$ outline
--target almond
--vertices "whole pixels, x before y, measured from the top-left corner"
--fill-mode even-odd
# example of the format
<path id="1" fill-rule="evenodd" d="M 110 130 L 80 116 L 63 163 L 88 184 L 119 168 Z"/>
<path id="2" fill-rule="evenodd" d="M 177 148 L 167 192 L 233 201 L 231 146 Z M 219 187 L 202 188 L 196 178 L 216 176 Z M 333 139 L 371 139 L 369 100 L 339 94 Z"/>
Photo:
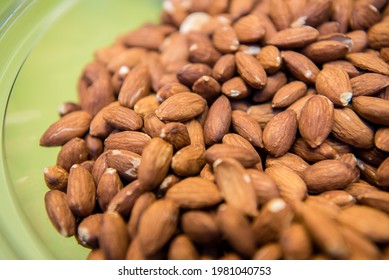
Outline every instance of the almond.
<path id="1" fill-rule="evenodd" d="M 273 45 L 279 48 L 284 49 L 296 49 L 301 48 L 317 40 L 319 36 L 319 32 L 314 28 L 310 26 L 302 26 L 300 27 L 293 27 L 284 29 L 279 31 L 268 40 L 267 41 L 267 45 Z"/>
<path id="2" fill-rule="evenodd" d="M 234 52 L 238 50 L 240 42 L 239 41 L 237 35 L 235 31 L 230 25 L 226 24 L 220 26 L 216 28 L 213 34 L 213 43 L 216 49 L 222 53 L 224 54 Z"/>
<path id="3" fill-rule="evenodd" d="M 296 137 L 297 127 L 296 113 L 291 110 L 286 110 L 275 115 L 266 125 L 263 131 L 263 142 L 266 150 L 272 155 L 276 157 L 281 156 L 289 150 L 293 143 Z"/>
<path id="4" fill-rule="evenodd" d="M 141 217 L 145 210 L 156 200 L 156 195 L 155 197 L 154 193 L 148 192 L 144 192 L 146 193 L 141 194 L 136 200 L 131 211 L 127 226 L 127 230 L 130 237 L 130 238 L 134 238 L 137 235 L 139 223 Z"/>
<path id="5" fill-rule="evenodd" d="M 275 108 L 281 108 L 286 107 L 290 105 L 305 95 L 307 88 L 306 84 L 300 81 L 293 81 L 288 83 L 279 89 L 275 94 L 272 100 L 272 106 Z"/>
<path id="6" fill-rule="evenodd" d="M 160 184 L 166 175 L 170 167 L 171 162 L 173 154 L 173 146 L 160 138 L 153 138 L 149 143 L 144 149 L 142 153 L 142 159 L 138 169 L 138 179 L 140 183 L 142 190 L 150 190 L 156 187 Z"/>
<path id="7" fill-rule="evenodd" d="M 46 184 L 48 188 L 54 190 L 54 189 L 62 191 L 66 191 L 67 184 L 68 180 L 68 173 L 66 170 L 59 166 L 51 166 L 49 167 L 45 167 L 44 170 L 44 179 Z"/>
<path id="8" fill-rule="evenodd" d="M 190 88 L 191 88 L 196 81 L 203 76 L 209 76 L 212 74 L 212 70 L 208 65 L 200 63 L 188 63 L 190 64 L 185 64 L 177 73 L 177 78 L 179 82 Z"/>
<path id="9" fill-rule="evenodd" d="M 133 152 L 126 150 L 108 150 L 106 156 L 106 160 L 107 166 L 115 169 L 123 179 L 130 180 L 130 181 L 136 179 L 138 176 L 138 170 L 141 163 L 141 156 Z"/>
<path id="10" fill-rule="evenodd" d="M 308 58 L 302 54 L 292 51 L 282 51 L 282 57 L 284 61 L 286 66 L 293 76 L 300 80 L 309 84 L 315 84 L 316 78 L 320 71 L 316 65 Z"/>
<path id="11" fill-rule="evenodd" d="M 348 74 L 344 71 L 339 68 L 335 67 L 326 67 L 317 75 L 316 84 L 315 83 L 317 92 L 329 98 L 335 105 L 344 106 L 348 105 L 351 99 L 352 95 L 352 89 Z"/>
<path id="12" fill-rule="evenodd" d="M 223 136 L 229 131 L 231 122 L 231 107 L 230 102 L 227 97 L 222 95 L 212 104 L 207 115 L 204 126 L 204 137 L 206 145 L 211 145 L 220 142 Z"/>
<path id="13" fill-rule="evenodd" d="M 310 44 L 303 49 L 302 52 L 304 54 L 314 62 L 317 63 L 323 63 L 339 59 L 345 57 L 349 50 L 349 47 L 344 43 L 333 40 L 324 40 L 316 42 Z"/>
<path id="14" fill-rule="evenodd" d="M 64 144 L 70 140 L 76 137 L 81 137 L 88 131 L 90 123 L 92 119 L 90 114 L 84 111 L 76 111 L 66 115 L 51 125 L 43 134 L 40 139 L 40 145 L 48 147 L 51 146 L 60 146 Z"/>
<path id="15" fill-rule="evenodd" d="M 67 196 L 64 192 L 57 190 L 49 190 L 45 195 L 45 208 L 49 218 L 51 222 L 57 231 L 63 236 L 68 237 L 74 235 L 76 230 L 76 221 L 75 217 L 70 208 L 67 200 Z"/>
<path id="16" fill-rule="evenodd" d="M 124 131 L 113 134 L 111 134 L 105 139 L 104 143 L 105 147 L 109 150 L 126 150 L 131 151 L 140 155 L 142 153 L 143 149 L 149 142 L 152 138 L 147 134 L 142 132 L 136 131 Z"/>
<path id="17" fill-rule="evenodd" d="M 192 210 L 186 212 L 182 214 L 181 219 L 181 225 L 184 233 L 188 235 L 191 239 L 197 243 L 204 245 L 210 245 L 217 241 L 219 237 L 220 233 L 214 217 L 209 213 L 205 211 L 196 210 Z"/>
<path id="18" fill-rule="evenodd" d="M 212 71 L 212 75 L 216 80 L 220 82 L 224 82 L 229 79 L 232 78 L 235 73 L 236 70 L 235 57 L 233 54 L 225 54 L 218 59 L 214 66 Z"/>
<path id="19" fill-rule="evenodd" d="M 307 193 L 307 187 L 305 183 L 301 177 L 290 168 L 282 165 L 274 166 L 265 168 L 265 173 L 269 175 L 273 179 L 277 185 L 281 196 L 284 200 L 288 202 L 292 202 L 304 199 Z"/>
<path id="20" fill-rule="evenodd" d="M 232 110 L 232 126 L 235 131 L 249 141 L 253 146 L 263 148 L 262 135 L 262 130 L 258 122 L 248 114 L 242 111 L 236 110 Z"/>
<path id="21" fill-rule="evenodd" d="M 172 260 L 194 260 L 199 259 L 199 254 L 195 246 L 191 240 L 188 236 L 184 234 L 179 234 L 181 235 L 176 236 L 171 242 L 169 246 L 167 259 Z"/>
<path id="22" fill-rule="evenodd" d="M 383 100 L 379 98 L 375 97 L 367 96 L 359 96 L 354 98 L 353 99 L 352 104 L 353 108 L 356 112 L 358 114 L 364 118 L 374 123 L 384 125 L 389 125 L 389 101 Z"/>
<path id="23" fill-rule="evenodd" d="M 376 147 L 381 150 L 387 152 L 389 152 L 389 128 L 385 127 L 381 127 L 383 128 L 380 128 L 376 131 L 374 140 L 375 144 Z"/>
<path id="24" fill-rule="evenodd" d="M 107 109 L 104 113 L 103 118 L 109 125 L 115 128 L 122 130 L 139 130 L 143 125 L 143 121 L 141 117 L 133 110 L 122 106 L 114 106 L 116 107 L 111 107 Z"/>
<path id="25" fill-rule="evenodd" d="M 274 73 L 280 69 L 282 65 L 282 59 L 281 54 L 279 50 L 276 46 L 268 45 L 263 47 L 257 56 L 257 58 L 260 63 L 266 72 L 270 74 Z"/>
<path id="26" fill-rule="evenodd" d="M 301 112 L 300 117 L 298 121 L 299 129 L 300 134 L 311 147 L 315 148 L 322 144 L 331 132 L 334 121 L 334 108 L 333 104 L 327 97 L 319 95 L 311 97 L 307 102 L 303 108 Z"/>
<path id="27" fill-rule="evenodd" d="M 262 66 L 259 62 L 254 56 L 240 52 L 235 53 L 235 59 L 237 67 L 237 70 L 241 77 L 251 86 L 255 88 L 262 89 L 265 85 L 267 80 L 267 76 L 265 71 Z"/>
<path id="28" fill-rule="evenodd" d="M 365 70 L 385 75 L 389 75 L 389 66 L 386 62 L 376 55 L 371 53 L 351 53 L 346 56 L 346 59 L 352 63 L 355 66 L 363 70 Z"/>
<path id="29" fill-rule="evenodd" d="M 179 209 L 172 201 L 165 199 L 160 199 L 151 204 L 144 212 L 140 218 L 137 237 L 139 238 L 140 246 L 146 257 L 156 253 L 170 240 L 176 229 L 178 221 Z"/>
<path id="30" fill-rule="evenodd" d="M 262 39 L 266 31 L 259 18 L 254 15 L 248 15 L 242 17 L 234 23 L 233 28 L 234 29 L 237 36 L 237 39 L 242 43 L 254 43 Z"/>
<path id="31" fill-rule="evenodd" d="M 203 146 L 195 145 L 188 145 L 175 153 L 172 159 L 171 165 L 173 172 L 179 176 L 186 176 L 184 177 L 194 176 L 198 175 L 205 164 L 205 160 L 204 156 L 205 150 Z"/>
<path id="32" fill-rule="evenodd" d="M 362 95 L 367 96 L 374 95 L 389 85 L 389 77 L 381 74 L 373 73 L 366 73 L 355 77 L 350 80 L 352 88 L 353 96 L 360 96 Z"/>
<path id="33" fill-rule="evenodd" d="M 90 215 L 93 211 L 95 207 L 96 191 L 96 187 L 92 175 L 85 168 L 78 164 L 76 164 L 71 167 L 69 174 L 67 190 L 67 200 L 70 208 L 74 214 L 79 217 L 84 217 Z"/>
<path id="34" fill-rule="evenodd" d="M 219 159 L 222 159 L 226 157 L 230 157 L 234 158 L 240 162 L 243 166 L 247 167 L 251 167 L 258 163 L 260 160 L 258 153 L 254 153 L 253 151 L 248 149 L 227 144 L 215 144 L 206 150 L 205 154 L 205 158 L 207 162 L 212 164 Z"/>
<path id="35" fill-rule="evenodd" d="M 221 192 L 226 203 L 236 208 L 246 215 L 253 216 L 257 215 L 257 203 L 255 195 L 255 191 L 252 184 L 250 176 L 241 164 L 236 160 L 232 158 L 224 158 L 218 160 L 213 163 L 213 167 L 215 174 L 216 183 Z"/>

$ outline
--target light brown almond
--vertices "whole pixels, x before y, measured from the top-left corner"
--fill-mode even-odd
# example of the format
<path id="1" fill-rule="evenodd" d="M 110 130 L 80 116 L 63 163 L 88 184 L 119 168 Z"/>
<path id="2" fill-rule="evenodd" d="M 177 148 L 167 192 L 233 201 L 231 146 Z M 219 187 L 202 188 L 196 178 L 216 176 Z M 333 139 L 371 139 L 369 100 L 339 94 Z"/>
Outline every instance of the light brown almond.
<path id="1" fill-rule="evenodd" d="M 139 64 L 131 70 L 124 81 L 119 93 L 118 99 L 120 104 L 125 107 L 133 108 L 136 103 L 143 97 L 149 94 L 151 85 L 150 74 L 147 66 L 143 64 Z"/>
<path id="2" fill-rule="evenodd" d="M 216 183 L 226 203 L 238 209 L 243 213 L 250 216 L 255 216 L 257 213 L 257 202 L 253 185 L 250 176 L 241 164 L 236 160 L 232 158 L 223 158 L 213 162 L 213 167 L 215 174 Z"/>
<path id="3" fill-rule="evenodd" d="M 379 186 L 388 187 L 389 187 L 389 157 L 388 157 L 381 163 L 377 170 L 377 174 L 376 181 Z"/>
<path id="4" fill-rule="evenodd" d="M 301 259 L 299 260 L 309 259 L 312 253 L 312 248 L 311 239 L 307 231 L 303 225 L 298 223 L 292 223 L 289 227 L 282 232 L 280 239 L 280 244 L 282 248 L 283 253 L 286 259 L 295 260 Z"/>
<path id="5" fill-rule="evenodd" d="M 346 56 L 350 48 L 344 43 L 333 40 L 324 40 L 316 42 L 310 44 L 303 49 L 302 52 L 304 54 L 314 62 L 317 63 L 323 63 L 331 61 L 340 59 Z"/>
<path id="6" fill-rule="evenodd" d="M 303 200 L 306 196 L 307 192 L 307 187 L 305 183 L 301 177 L 291 169 L 289 167 L 281 165 L 275 166 L 267 167 L 264 172 L 269 175 L 273 179 L 277 185 L 281 196 L 284 200 L 291 203 L 295 201 Z"/>
<path id="7" fill-rule="evenodd" d="M 201 114 L 205 109 L 206 104 L 206 100 L 199 95 L 194 93 L 188 92 L 182 92 L 174 95 L 163 101 L 156 111 L 157 117 L 164 121 L 184 121 L 189 120 Z"/>
<path id="8" fill-rule="evenodd" d="M 235 249 L 237 253 L 244 257 L 250 257 L 254 254 L 255 248 L 255 237 L 253 232 L 250 226 L 248 218 L 240 211 L 233 207 L 227 204 L 223 204 L 218 207 L 216 219 L 221 233 L 223 238 L 227 240 L 231 247 Z"/>
<path id="9" fill-rule="evenodd" d="M 135 202 L 142 193 L 140 189 L 140 184 L 138 180 L 135 180 L 125 186 L 118 191 L 112 198 L 107 207 L 106 212 L 115 212 L 119 213 L 122 217 L 127 218 L 130 214 Z"/>
<path id="10" fill-rule="evenodd" d="M 320 95 L 315 95 L 310 98 L 305 105 L 302 110 L 298 122 L 299 131 L 301 135 L 308 144 L 313 148 L 315 148 L 321 145 L 331 132 L 334 121 L 334 108 L 333 104 L 327 97 Z"/>
<path id="11" fill-rule="evenodd" d="M 286 110 L 275 115 L 266 125 L 263 131 L 263 141 L 265 149 L 272 155 L 276 157 L 281 156 L 289 150 L 293 143 L 296 137 L 297 128 L 297 124 L 296 113 L 291 110 Z"/>
<path id="12" fill-rule="evenodd" d="M 374 141 L 376 147 L 381 150 L 387 152 L 389 152 L 389 128 L 385 127 L 381 127 L 376 131 Z"/>
<path id="13" fill-rule="evenodd" d="M 352 106 L 356 113 L 366 119 L 376 124 L 385 125 L 385 126 L 389 125 L 389 101 L 380 99 L 380 98 L 368 96 L 359 96 L 352 99 Z"/>
<path id="14" fill-rule="evenodd" d="M 202 245 L 211 245 L 219 239 L 220 233 L 215 219 L 212 214 L 206 211 L 195 210 L 191 210 L 186 212 L 182 214 L 181 219 L 181 225 L 183 232 L 189 236 L 193 241 Z"/>
<path id="15" fill-rule="evenodd" d="M 367 96 L 374 95 L 389 85 L 389 77 L 385 75 L 374 73 L 367 73 L 360 75 L 353 78 L 350 81 L 352 88 L 353 96 L 362 96 L 360 95 Z"/>
<path id="16" fill-rule="evenodd" d="M 237 70 L 241 77 L 251 86 L 255 88 L 262 89 L 265 85 L 267 80 L 267 76 L 265 71 L 262 66 L 259 62 L 254 56 L 241 52 L 237 52 L 235 55 L 235 59 L 237 67 Z"/>
<path id="17" fill-rule="evenodd" d="M 150 205 L 144 212 L 140 218 L 137 237 L 139 238 L 140 246 L 145 256 L 150 256 L 156 253 L 170 240 L 176 229 L 179 217 L 179 209 L 172 201 L 165 199 L 159 199 Z"/>
<path id="18" fill-rule="evenodd" d="M 200 145 L 189 145 L 177 151 L 172 158 L 171 167 L 174 173 L 179 176 L 183 176 L 187 177 L 194 176 L 198 175 L 205 164 L 205 157 L 204 159 L 205 148 Z"/>
<path id="19" fill-rule="evenodd" d="M 367 206 L 356 205 L 346 208 L 341 211 L 338 217 L 339 222 L 350 227 L 363 235 L 373 241 L 378 242 L 386 242 L 389 238 L 389 219 L 388 215 L 381 211 Z"/>
<path id="20" fill-rule="evenodd" d="M 267 156 L 266 159 L 265 163 L 267 168 L 270 167 L 280 165 L 286 166 L 293 170 L 295 172 L 301 177 L 301 176 L 304 171 L 309 165 L 306 161 L 299 156 L 293 153 L 288 152 L 282 156 L 278 157 Z"/>
<path id="21" fill-rule="evenodd" d="M 138 170 L 141 163 L 141 156 L 133 152 L 126 150 L 108 150 L 106 156 L 106 160 L 107 166 L 117 170 L 117 171 L 121 178 L 128 180 L 135 180 L 138 176 Z"/>
<path id="22" fill-rule="evenodd" d="M 315 86 L 318 93 L 323 95 L 330 99 L 334 105 L 345 106 L 349 103 L 352 97 L 352 89 L 349 77 L 347 73 L 341 69 L 336 67 L 325 67 L 317 76 L 316 82 Z"/>
<path id="23" fill-rule="evenodd" d="M 212 104 L 207 115 L 204 126 L 204 137 L 206 145 L 211 145 L 220 142 L 224 135 L 229 132 L 231 121 L 231 107 L 230 102 L 226 96 L 222 95 Z"/>
<path id="24" fill-rule="evenodd" d="M 142 153 L 143 149 L 149 142 L 152 138 L 147 134 L 142 132 L 136 131 L 124 131 L 116 133 L 110 135 L 105 139 L 104 144 L 105 148 L 109 150 L 128 150 L 138 154 Z"/>
<path id="25" fill-rule="evenodd" d="M 254 15 L 248 15 L 242 17 L 235 22 L 233 26 L 239 42 L 246 43 L 254 43 L 262 39 L 266 31 L 259 18 Z"/>
<path id="26" fill-rule="evenodd" d="M 347 55 L 346 58 L 349 61 L 355 66 L 363 70 L 365 70 L 385 75 L 389 75 L 389 65 L 383 60 L 379 57 L 374 54 L 370 53 L 360 52 L 358 53 L 352 53 Z"/>
<path id="27" fill-rule="evenodd" d="M 194 92 L 198 94 L 208 101 L 208 102 L 212 102 L 213 101 L 219 96 L 221 89 L 221 87 L 217 80 L 210 76 L 202 76 L 194 83 L 192 88 Z"/>
<path id="28" fill-rule="evenodd" d="M 302 27 L 297 27 L 284 29 L 278 32 L 265 42 L 269 45 L 273 45 L 279 48 L 284 49 L 296 49 L 301 48 L 317 40 L 319 36 L 319 32 L 314 28 L 310 26 L 300 26 Z"/>
<path id="29" fill-rule="evenodd" d="M 325 142 L 316 148 L 311 148 L 307 142 L 302 138 L 301 137 L 296 139 L 290 151 L 296 154 L 308 162 L 315 162 L 327 159 L 334 159 L 338 157 L 339 156 L 337 150 L 332 147 L 332 146 Z"/>
<path id="30" fill-rule="evenodd" d="M 262 130 L 260 126 L 256 120 L 248 114 L 242 111 L 238 110 L 232 110 L 232 126 L 235 131 L 240 135 L 249 141 L 253 146 L 263 148 L 262 135 Z"/>
<path id="31" fill-rule="evenodd" d="M 267 81 L 265 87 L 262 89 L 256 89 L 252 94 L 252 100 L 256 103 L 261 103 L 269 101 L 273 98 L 276 92 L 283 86 L 287 83 L 287 78 L 284 72 L 278 71 L 274 74 L 270 75 L 267 77 Z"/>
<path id="32" fill-rule="evenodd" d="M 103 118 L 109 125 L 115 128 L 122 130 L 131 130 L 129 131 L 139 130 L 143 125 L 143 121 L 140 115 L 139 115 L 133 110 L 126 107 L 120 106 L 111 107 L 104 111 Z"/>
<path id="33" fill-rule="evenodd" d="M 170 260 L 195 260 L 199 259 L 199 254 L 195 246 L 191 240 L 188 236 L 184 234 L 179 234 L 181 235 L 176 236 L 171 242 L 169 246 L 167 258 Z"/>
<path id="34" fill-rule="evenodd" d="M 270 74 L 274 73 L 280 69 L 282 65 L 282 59 L 281 54 L 279 50 L 276 46 L 270 45 L 269 45 L 262 47 L 258 55 L 256 56 L 258 60 L 266 72 Z"/>
<path id="35" fill-rule="evenodd" d="M 66 170 L 59 166 L 52 166 L 48 167 L 45 167 L 43 171 L 44 173 L 44 179 L 47 187 L 50 189 L 55 190 L 53 189 L 59 190 L 65 192 L 67 187 L 68 177 L 69 174 Z"/>
<path id="36" fill-rule="evenodd" d="M 248 85 L 241 77 L 237 76 L 230 79 L 223 83 L 221 90 L 222 93 L 231 99 L 243 99 L 248 97 L 251 93 L 251 89 Z"/>
<path id="37" fill-rule="evenodd" d="M 213 34 L 213 43 L 216 49 L 222 53 L 224 54 L 234 52 L 238 50 L 240 42 L 239 41 L 237 35 L 235 31 L 230 25 L 226 24 L 220 26 L 216 28 Z"/>
<path id="38" fill-rule="evenodd" d="M 221 56 L 215 64 L 212 71 L 212 75 L 216 80 L 220 82 L 224 82 L 229 79 L 232 78 L 236 71 L 235 56 L 232 54 L 226 54 L 222 56 Z"/>
<path id="39" fill-rule="evenodd" d="M 99 240 L 100 232 L 100 225 L 103 214 L 101 213 L 97 213 L 88 216 L 83 219 L 78 225 L 77 230 L 77 239 L 80 243 L 82 245 L 88 248 L 92 248 L 94 249 L 99 247 L 98 238 Z"/>
<path id="40" fill-rule="evenodd" d="M 123 188 L 123 184 L 116 170 L 112 168 L 107 168 L 104 173 L 101 177 L 98 184 L 97 185 L 97 190 L 96 194 L 97 200 L 101 209 L 104 211 L 106 210 L 109 204 L 115 195 Z"/>
<path id="41" fill-rule="evenodd" d="M 136 200 L 131 211 L 131 212 L 127 225 L 127 230 L 129 235 L 132 239 L 137 235 L 139 223 L 141 217 L 144 212 L 156 199 L 156 197 L 154 193 L 148 192 L 144 192 L 146 193 L 141 194 Z"/>
<path id="42" fill-rule="evenodd" d="M 341 161 L 337 160 L 324 160 L 316 163 L 306 168 L 302 176 L 305 182 L 310 193 L 320 193 L 324 191 L 332 190 L 337 189 L 341 189 L 345 187 L 354 181 L 354 175 L 351 168 L 347 165 Z"/>
<path id="43" fill-rule="evenodd" d="M 288 83 L 279 89 L 275 94 L 272 100 L 272 106 L 275 108 L 281 108 L 289 106 L 296 101 L 305 95 L 307 88 L 306 84 L 300 81 L 293 81 Z"/>
<path id="44" fill-rule="evenodd" d="M 200 77 L 205 76 L 209 76 L 212 74 L 212 70 L 208 65 L 200 63 L 191 63 L 183 65 L 177 73 L 176 76 L 179 82 L 190 88 L 193 86 L 193 85 Z"/>
<path id="45" fill-rule="evenodd" d="M 334 66 L 339 68 L 346 72 L 349 76 L 350 79 L 359 75 L 360 75 L 360 73 L 355 66 L 351 63 L 347 61 L 343 60 L 336 60 L 324 64 L 323 67 L 330 66 Z"/>
<path id="46" fill-rule="evenodd" d="M 243 166 L 248 167 L 252 167 L 257 164 L 260 160 L 258 153 L 254 153 L 252 150 L 242 147 L 238 147 L 233 145 L 227 144 L 215 144 L 206 150 L 205 154 L 205 158 L 208 163 L 213 164 L 216 160 L 225 158 L 226 157 L 230 157 L 234 158 L 240 162 Z"/>
<path id="47" fill-rule="evenodd" d="M 143 150 L 142 155 L 142 160 L 139 166 L 138 171 L 138 179 L 140 183 L 142 190 L 150 190 L 158 186 L 162 181 L 166 175 L 170 167 L 171 162 L 173 154 L 173 146 L 160 138 L 153 138 L 149 143 Z"/>
<path id="48" fill-rule="evenodd" d="M 373 48 L 378 49 L 382 47 L 389 47 L 389 38 L 387 35 L 387 30 L 389 25 L 389 21 L 382 21 L 382 22 L 374 24 L 368 31 L 368 39 L 369 45 Z"/>
<path id="49" fill-rule="evenodd" d="M 316 65 L 307 57 L 297 52 L 291 51 L 283 51 L 281 54 L 286 66 L 293 76 L 300 80 L 309 84 L 315 84 L 316 78 L 320 71 Z"/>
<path id="50" fill-rule="evenodd" d="M 108 259 L 115 260 L 124 259 L 126 255 L 127 249 L 129 242 L 125 221 L 123 219 L 118 213 L 114 212 L 104 213 L 101 219 L 101 224 L 99 240 L 99 247 L 104 251 L 104 256 Z"/>

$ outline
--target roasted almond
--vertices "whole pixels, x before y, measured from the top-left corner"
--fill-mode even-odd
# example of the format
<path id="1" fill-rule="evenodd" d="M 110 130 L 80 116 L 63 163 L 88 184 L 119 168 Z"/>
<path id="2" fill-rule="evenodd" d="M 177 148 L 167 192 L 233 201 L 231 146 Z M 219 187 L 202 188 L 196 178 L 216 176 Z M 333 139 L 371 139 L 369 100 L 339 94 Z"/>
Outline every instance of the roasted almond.
<path id="1" fill-rule="evenodd" d="M 266 125 L 263 131 L 263 141 L 265 149 L 273 156 L 281 156 L 289 150 L 293 143 L 296 137 L 297 128 L 297 124 L 296 113 L 291 110 L 286 110 L 275 115 Z"/>
<path id="2" fill-rule="evenodd" d="M 201 114 L 205 109 L 206 104 L 206 100 L 199 95 L 194 93 L 188 92 L 182 92 L 174 95 L 163 101 L 156 111 L 157 117 L 164 121 L 184 121 L 189 120 Z"/>
<path id="3" fill-rule="evenodd" d="M 298 122 L 298 126 L 300 134 L 311 147 L 315 148 L 322 144 L 331 132 L 334 121 L 334 108 L 333 104 L 327 97 L 320 95 L 315 95 L 310 98 L 305 105 L 302 110 Z"/>
<path id="4" fill-rule="evenodd" d="M 51 125 L 43 134 L 40 139 L 40 145 L 48 147 L 51 146 L 60 146 L 64 144 L 70 140 L 76 137 L 81 137 L 88 131 L 90 122 L 91 122 L 92 118 L 90 114 L 84 111 L 76 111 L 66 115 Z"/>

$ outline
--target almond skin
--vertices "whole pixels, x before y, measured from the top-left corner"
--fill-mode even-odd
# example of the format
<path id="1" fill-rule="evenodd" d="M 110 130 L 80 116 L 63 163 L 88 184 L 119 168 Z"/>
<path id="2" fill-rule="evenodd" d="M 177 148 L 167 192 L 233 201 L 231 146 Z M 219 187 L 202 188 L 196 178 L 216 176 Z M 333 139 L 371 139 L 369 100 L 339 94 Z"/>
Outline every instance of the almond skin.
<path id="1" fill-rule="evenodd" d="M 330 99 L 335 105 L 344 106 L 348 105 L 352 97 L 352 89 L 348 74 L 344 71 L 339 68 L 335 67 L 325 67 L 317 76 L 315 85 L 318 93 L 323 95 Z"/>
<path id="2" fill-rule="evenodd" d="M 158 252 L 169 240 L 175 232 L 178 220 L 179 209 L 172 201 L 165 199 L 160 199 L 151 204 L 142 215 L 139 222 L 137 238 L 139 238 L 140 245 L 145 256 L 150 256 Z"/>
<path id="3" fill-rule="evenodd" d="M 222 201 L 222 197 L 220 192 L 215 184 L 205 179 L 198 177 L 188 177 L 169 188 L 166 194 L 166 198 L 171 200 L 175 202 L 179 207 L 193 209 L 198 209 L 202 208 L 209 207 L 216 205 Z"/>
<path id="4" fill-rule="evenodd" d="M 323 160 L 312 165 L 306 168 L 302 176 L 305 182 L 310 193 L 320 193 L 324 191 L 332 190 L 337 189 L 341 189 L 345 187 L 354 181 L 354 175 L 350 167 L 341 161 L 337 160 Z"/>
<path id="5" fill-rule="evenodd" d="M 43 134 L 40 139 L 40 145 L 45 147 L 56 146 L 60 146 L 64 144 L 70 140 L 76 137 L 81 137 L 88 131 L 90 122 L 91 122 L 92 118 L 90 114 L 84 111 L 76 111 L 66 115 L 51 125 Z"/>
<path id="6" fill-rule="evenodd" d="M 156 111 L 157 117 L 163 121 L 184 121 L 189 120 L 201 114 L 205 109 L 206 104 L 206 100 L 199 95 L 194 93 L 186 92 L 182 92 L 174 95 L 163 101 Z"/>
<path id="7" fill-rule="evenodd" d="M 334 121 L 334 108 L 333 104 L 327 97 L 320 95 L 315 95 L 310 98 L 305 105 L 302 110 L 298 121 L 299 127 L 299 131 L 301 135 L 305 140 L 312 148 L 316 148 L 317 146 L 321 145 L 331 132 Z"/>
<path id="8" fill-rule="evenodd" d="M 265 71 L 262 66 L 259 62 L 254 56 L 240 52 L 235 53 L 235 59 L 237 67 L 238 72 L 243 79 L 251 86 L 255 88 L 260 89 L 265 86 L 267 80 L 267 76 Z"/>
<path id="9" fill-rule="evenodd" d="M 293 143 L 296 136 L 297 128 L 297 124 L 296 113 L 291 110 L 286 110 L 275 115 L 266 125 L 263 131 L 263 140 L 265 148 L 269 153 L 276 157 L 281 156 L 289 150 Z"/>

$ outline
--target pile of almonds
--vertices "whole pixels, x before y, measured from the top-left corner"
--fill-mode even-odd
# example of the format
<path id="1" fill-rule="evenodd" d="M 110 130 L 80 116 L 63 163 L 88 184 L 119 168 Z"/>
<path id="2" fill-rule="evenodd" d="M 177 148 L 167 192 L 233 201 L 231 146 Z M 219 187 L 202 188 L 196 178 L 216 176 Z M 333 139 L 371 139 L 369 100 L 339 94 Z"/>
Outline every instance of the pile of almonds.
<path id="1" fill-rule="evenodd" d="M 40 140 L 40 146 L 62 146 L 55 165 L 45 168 L 44 177 L 49 190 L 45 197 L 46 210 L 53 225 L 64 237 L 74 236 L 81 245 L 91 249 L 87 259 L 389 259 L 389 6 L 385 0 L 165 0 L 159 24 L 148 23 L 119 37 L 112 45 L 96 50 L 93 61 L 86 65 L 78 83 L 78 102 L 64 102 L 59 110 L 60 118 L 45 131 Z"/>

